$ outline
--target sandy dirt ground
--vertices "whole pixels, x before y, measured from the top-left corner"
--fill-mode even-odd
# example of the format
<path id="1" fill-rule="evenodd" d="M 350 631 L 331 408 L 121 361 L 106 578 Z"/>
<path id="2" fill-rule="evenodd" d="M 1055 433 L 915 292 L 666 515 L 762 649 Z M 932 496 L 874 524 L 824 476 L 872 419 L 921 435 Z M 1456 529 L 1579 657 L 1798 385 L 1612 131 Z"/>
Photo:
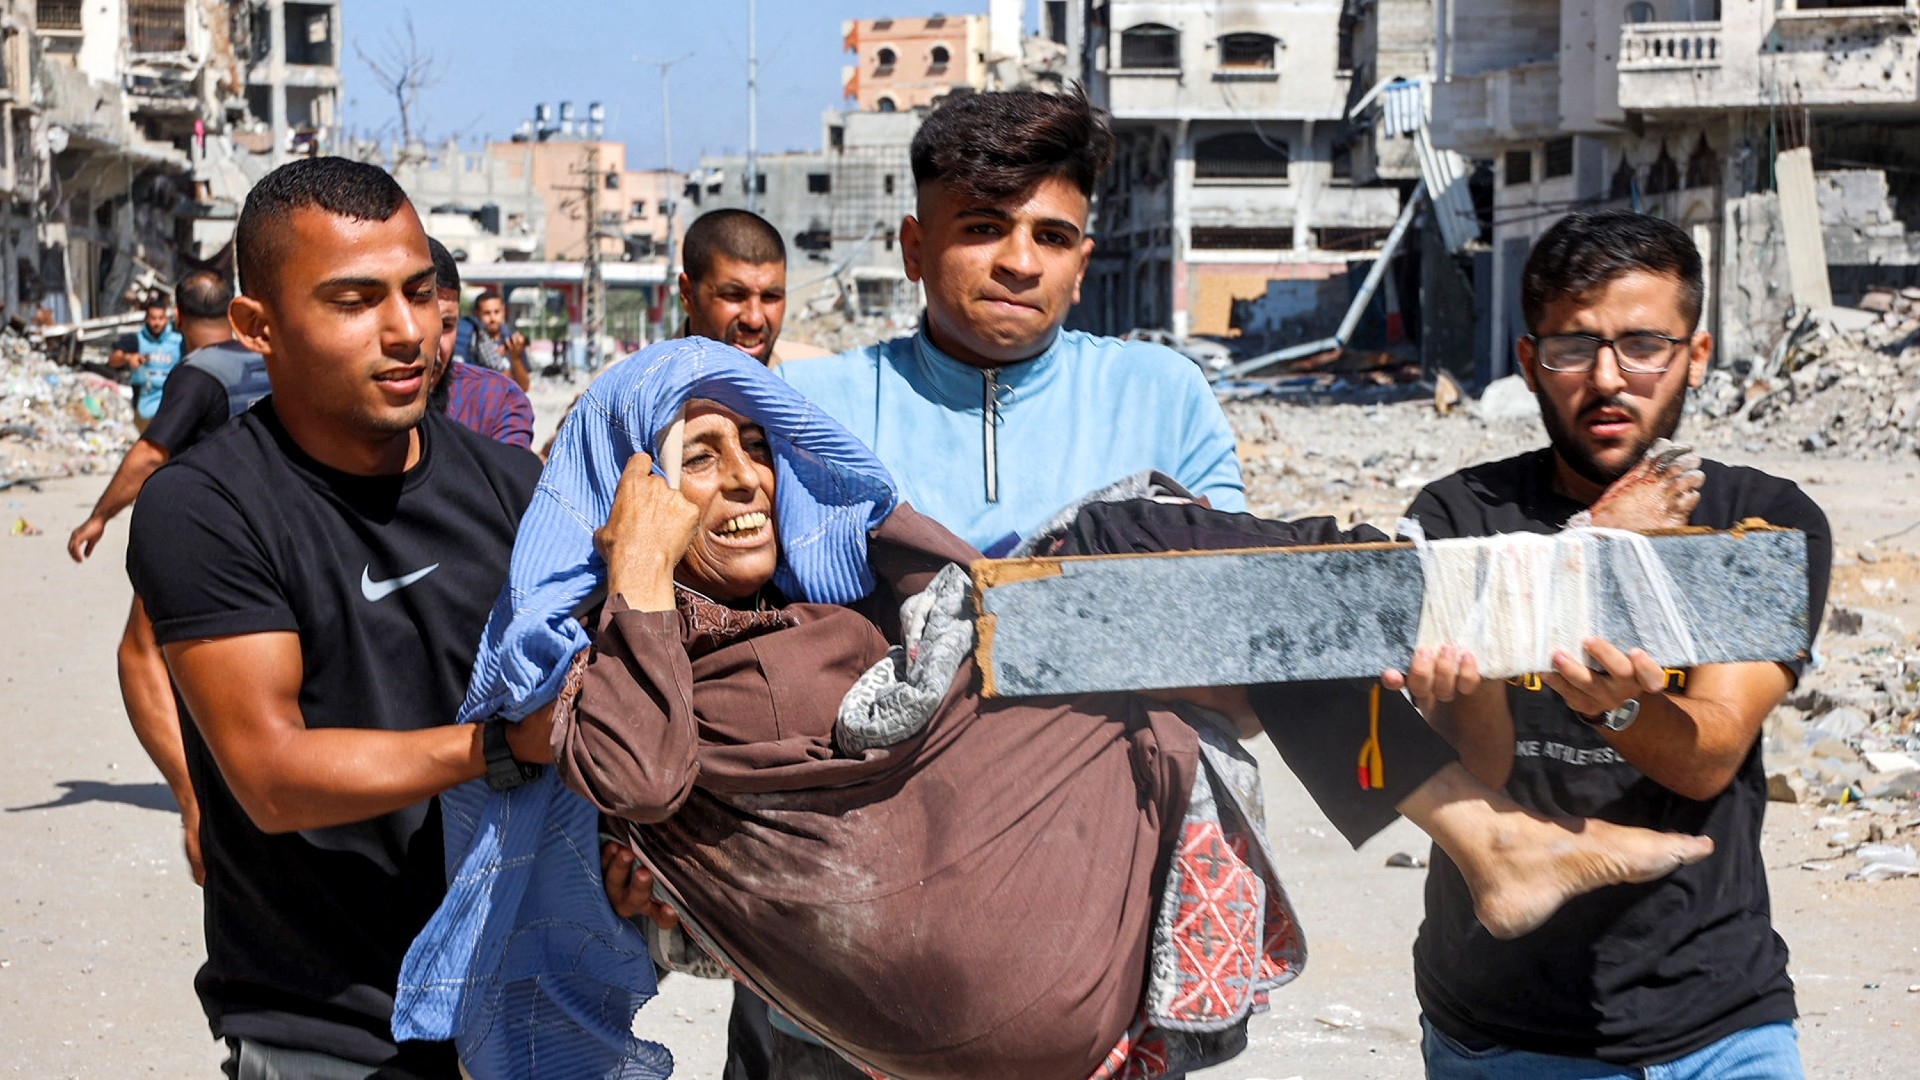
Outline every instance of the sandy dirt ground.
<path id="1" fill-rule="evenodd" d="M 96 477 L 47 482 L 41 491 L 0 492 L 7 524 L 23 519 L 44 531 L 38 536 L 0 536 L 0 684 L 11 742 L 0 780 L 0 1074 L 37 1077 L 214 1077 L 219 1058 L 190 986 L 202 950 L 198 897 L 180 854 L 178 820 L 167 790 L 128 729 L 118 697 L 113 655 L 130 595 L 123 570 L 125 521 L 116 521 L 92 563 L 75 568 L 63 552 L 65 533 L 84 516 L 104 480 Z M 1422 872 L 1384 866 L 1393 852 L 1426 855 L 1425 838 L 1403 822 L 1354 853 L 1332 831 L 1261 740 L 1275 841 L 1312 955 L 1300 980 L 1274 994 L 1272 1011 L 1256 1020 L 1248 1053 L 1203 1075 L 1221 1080 L 1406 1077 L 1419 1075 L 1417 1009 L 1411 989 L 1409 950 L 1420 915 Z M 1777 924 L 1791 946 L 1802 1012 L 1801 1039 L 1809 1074 L 1818 1077 L 1911 1077 L 1920 1058 L 1920 881 L 1850 882 L 1826 841 L 1833 808 L 1774 804 L 1765 845 Z M 1833 517 L 1843 556 L 1920 519 L 1920 485 L 1913 469 L 1786 457 L 1752 462 L 1802 481 Z M 706 1080 L 719 1076 L 728 993 L 724 984 L 674 977 L 639 1018 L 637 1031 L 674 1049 L 678 1076 Z M 1909 630 L 1920 625 L 1914 576 L 1845 570 L 1849 598 L 1897 611 Z M 1874 548 L 1911 568 L 1920 543 L 1916 529 Z"/>

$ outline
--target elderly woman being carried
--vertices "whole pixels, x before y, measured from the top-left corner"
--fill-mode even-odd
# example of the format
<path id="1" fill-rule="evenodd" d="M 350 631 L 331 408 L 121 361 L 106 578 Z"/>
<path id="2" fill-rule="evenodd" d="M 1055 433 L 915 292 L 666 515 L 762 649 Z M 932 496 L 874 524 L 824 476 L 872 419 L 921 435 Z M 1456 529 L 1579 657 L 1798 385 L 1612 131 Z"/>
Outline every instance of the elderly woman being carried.
<path id="1" fill-rule="evenodd" d="M 1207 1064 L 1237 1052 L 1246 1016 L 1304 963 L 1304 947 L 1266 847 L 1252 762 L 1236 740 L 1258 733 L 1244 689 L 1043 699 L 981 698 L 962 571 L 979 553 L 903 503 L 866 537 L 874 589 L 852 605 L 797 602 L 773 585 L 784 554 L 775 442 L 753 418 L 698 398 L 687 405 L 676 491 L 643 453 L 628 460 L 597 543 L 608 590 L 591 649 L 578 654 L 552 717 L 560 776 L 604 815 L 604 827 L 633 849 L 697 940 L 783 1013 L 866 1067 L 900 1077 L 1140 1075 Z M 1473 887 L 1481 920 L 1496 937 L 1525 934 L 1571 897 L 1600 886 L 1653 879 L 1709 853 L 1709 841 L 1594 822 L 1556 822 L 1525 811 L 1454 763 L 1438 769 L 1396 806 L 1454 858 Z M 1229 963 L 1194 965 L 1194 934 L 1225 946 Z M 1080 513 L 1111 515 L 1079 536 L 1126 521 L 1125 504 L 1094 504 Z M 1191 520 L 1215 513 L 1197 505 L 1178 511 Z"/>
<path id="2" fill-rule="evenodd" d="M 487 626 L 461 719 L 550 724 L 557 771 L 491 791 L 479 781 L 441 797 L 450 873 L 447 899 L 407 955 L 394 1012 L 398 1038 L 454 1039 L 476 1080 L 536 1074 L 665 1078 L 671 1056 L 632 1035 L 634 1012 L 654 993 L 654 969 L 638 932 L 608 907 L 681 923 L 704 952 L 795 1022 L 873 1073 L 902 1078 L 1005 1076 L 1034 1080 L 1154 1077 L 1223 1061 L 1245 1047 L 1247 1018 L 1304 963 L 1304 944 L 1267 843 L 1257 769 L 1239 739 L 1260 730 L 1333 730 L 1328 756 L 1279 747 L 1328 817 L 1356 844 L 1399 811 L 1425 829 L 1459 866 L 1493 935 L 1525 934 L 1573 896 L 1610 884 L 1651 880 L 1710 853 L 1709 840 L 1529 814 L 1473 778 L 1450 753 L 1385 752 L 1393 786 L 1354 799 L 1353 753 L 1369 732 L 1367 684 L 1314 684 L 1026 699 L 981 697 L 965 568 L 980 554 L 898 499 L 891 478 L 865 448 L 776 377 L 728 346 L 693 338 L 658 345 L 617 365 L 591 386 L 562 430 L 517 539 L 510 577 Z M 1047 531 L 1048 555 L 1341 542 L 1327 522 L 1275 522 L 1215 512 L 1162 490 L 1153 497 L 1089 503 Z M 1379 715 L 1412 706 L 1387 693 Z"/>

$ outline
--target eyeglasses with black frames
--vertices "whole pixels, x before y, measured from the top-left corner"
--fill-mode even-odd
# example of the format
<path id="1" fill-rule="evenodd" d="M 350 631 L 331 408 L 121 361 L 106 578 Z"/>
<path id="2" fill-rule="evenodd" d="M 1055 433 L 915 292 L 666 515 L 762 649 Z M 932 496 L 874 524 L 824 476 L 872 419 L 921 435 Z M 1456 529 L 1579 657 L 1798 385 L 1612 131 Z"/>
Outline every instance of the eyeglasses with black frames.
<path id="1" fill-rule="evenodd" d="M 1592 370 L 1602 347 L 1612 348 L 1616 362 L 1623 373 L 1649 375 L 1665 373 L 1671 367 L 1677 347 L 1691 341 L 1691 337 L 1673 337 L 1649 333 L 1633 333 L 1612 339 L 1586 334 L 1526 335 L 1534 344 L 1539 363 L 1548 370 L 1564 373 L 1585 373 Z"/>

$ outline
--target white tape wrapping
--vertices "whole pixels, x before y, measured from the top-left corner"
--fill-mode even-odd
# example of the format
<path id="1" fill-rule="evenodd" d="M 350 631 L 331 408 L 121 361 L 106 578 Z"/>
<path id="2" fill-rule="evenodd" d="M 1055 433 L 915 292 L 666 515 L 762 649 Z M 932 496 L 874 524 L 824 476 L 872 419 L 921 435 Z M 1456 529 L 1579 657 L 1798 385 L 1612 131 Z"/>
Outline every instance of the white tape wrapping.
<path id="1" fill-rule="evenodd" d="M 1428 541 L 1416 521 L 1403 520 L 1398 531 L 1415 543 L 1425 582 L 1416 648 L 1453 643 L 1474 656 L 1483 677 L 1502 678 L 1552 670 L 1552 655 L 1559 650 L 1588 661 L 1582 644 L 1588 636 L 1610 637 L 1623 652 L 1638 645 L 1664 666 L 1688 666 L 1698 661 L 1694 614 L 1646 536 L 1626 531 L 1586 527 L 1568 529 L 1554 535 L 1520 534 Z"/>

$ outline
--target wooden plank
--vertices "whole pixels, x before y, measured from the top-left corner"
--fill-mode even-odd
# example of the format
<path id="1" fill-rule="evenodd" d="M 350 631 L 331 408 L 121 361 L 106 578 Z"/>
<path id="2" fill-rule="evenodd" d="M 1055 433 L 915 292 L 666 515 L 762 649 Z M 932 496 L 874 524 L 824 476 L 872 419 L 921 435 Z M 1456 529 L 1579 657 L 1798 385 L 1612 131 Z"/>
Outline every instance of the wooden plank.
<path id="1" fill-rule="evenodd" d="M 974 566 L 975 598 L 980 617 L 978 657 L 987 696 L 1019 696 L 1371 677 L 1409 662 L 1420 625 L 1424 575 L 1410 543 L 1215 552 L 983 561 Z M 1692 531 L 1651 537 L 1652 547 L 1691 610 L 1701 663 L 1796 659 L 1809 642 L 1805 536 L 1797 531 L 1750 527 L 1732 532 Z M 1618 581 L 1609 569 L 1591 574 L 1595 632 L 1625 649 L 1640 644 L 1621 598 L 1638 583 Z M 1501 678 L 1522 672 L 1488 672 Z"/>

